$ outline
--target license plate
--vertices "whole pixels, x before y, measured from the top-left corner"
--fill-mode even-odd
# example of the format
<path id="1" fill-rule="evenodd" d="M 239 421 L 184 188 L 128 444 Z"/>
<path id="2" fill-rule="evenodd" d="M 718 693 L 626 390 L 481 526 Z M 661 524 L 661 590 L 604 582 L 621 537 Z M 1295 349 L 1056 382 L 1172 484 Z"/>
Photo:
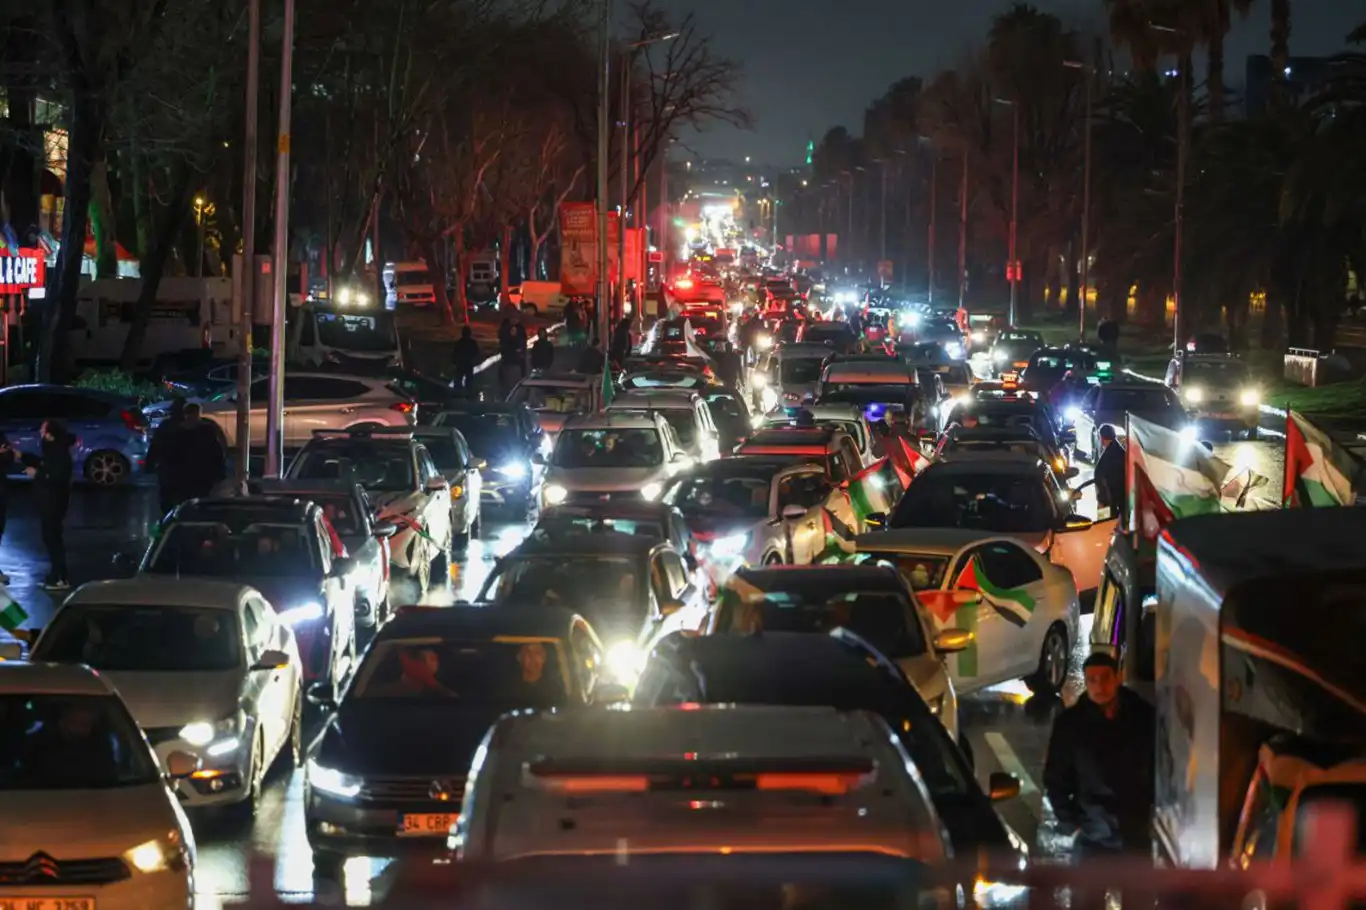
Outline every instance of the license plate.
<path id="1" fill-rule="evenodd" d="M 94 898 L 88 897 L 65 897 L 46 896 L 42 897 L 0 898 L 0 910 L 95 910 L 96 903 Z"/>
<path id="2" fill-rule="evenodd" d="M 416 837 L 431 837 L 446 836 L 459 817 L 457 813 L 424 813 L 422 814 L 405 814 L 401 816 L 400 824 L 397 832 L 399 836 Z"/>
<path id="3" fill-rule="evenodd" d="M 1206 416 L 1212 419 L 1232 419 L 1238 416 L 1235 412 L 1227 411 L 1218 411 L 1214 412 L 1209 412 Z"/>

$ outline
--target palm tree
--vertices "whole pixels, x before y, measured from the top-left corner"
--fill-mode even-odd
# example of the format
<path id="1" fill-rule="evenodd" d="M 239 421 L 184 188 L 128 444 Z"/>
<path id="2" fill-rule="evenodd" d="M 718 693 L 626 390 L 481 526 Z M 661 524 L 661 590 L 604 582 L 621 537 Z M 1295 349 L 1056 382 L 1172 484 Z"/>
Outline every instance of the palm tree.
<path id="1" fill-rule="evenodd" d="M 1241 18 L 1246 18 L 1250 10 L 1253 0 L 1192 0 L 1197 6 L 1205 8 L 1207 18 L 1203 25 L 1201 32 L 1207 47 L 1207 79 L 1208 107 L 1211 120 L 1219 122 L 1224 116 L 1226 94 L 1224 79 L 1225 58 L 1224 41 L 1231 27 L 1232 14 L 1236 12 Z"/>
<path id="2" fill-rule="evenodd" d="M 1271 44 L 1270 53 L 1273 70 L 1273 77 L 1277 83 L 1283 83 L 1285 70 L 1289 65 L 1289 49 L 1288 44 L 1291 28 L 1291 15 L 1290 0 L 1270 0 L 1270 18 L 1271 22 L 1270 35 Z"/>

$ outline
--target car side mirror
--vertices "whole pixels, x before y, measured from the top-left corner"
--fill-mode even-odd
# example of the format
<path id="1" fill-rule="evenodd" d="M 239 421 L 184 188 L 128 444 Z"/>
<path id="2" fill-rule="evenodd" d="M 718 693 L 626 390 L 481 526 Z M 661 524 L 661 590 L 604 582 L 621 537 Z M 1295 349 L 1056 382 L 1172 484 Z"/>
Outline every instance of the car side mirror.
<path id="1" fill-rule="evenodd" d="M 351 574 L 355 569 L 356 563 L 354 559 L 349 557 L 338 557 L 333 560 L 331 573 L 331 577 L 340 579 L 345 578 Z"/>
<path id="2" fill-rule="evenodd" d="M 681 611 L 684 607 L 683 601 L 672 598 L 668 598 L 661 602 L 660 607 L 661 616 L 667 618 Z"/>
<path id="3" fill-rule="evenodd" d="M 1070 480 L 1076 478 L 1080 473 L 1079 469 L 1074 466 L 1069 466 L 1064 473 L 1065 478 Z"/>
<path id="4" fill-rule="evenodd" d="M 198 757 L 182 751 L 173 751 L 166 756 L 165 767 L 166 776 L 173 780 L 180 780 L 190 778 L 200 767 L 201 762 Z"/>
<path id="5" fill-rule="evenodd" d="M 975 633 L 959 628 L 949 628 L 941 631 L 935 636 L 934 645 L 936 651 L 943 654 L 957 653 L 966 650 L 975 642 Z"/>
<path id="6" fill-rule="evenodd" d="M 547 462 L 544 454 L 539 451 L 531 455 L 531 463 L 538 466 L 544 466 Z"/>
<path id="7" fill-rule="evenodd" d="M 373 526 L 372 531 L 373 536 L 379 539 L 387 539 L 392 537 L 398 532 L 398 526 L 391 522 L 385 521 Z"/>
<path id="8" fill-rule="evenodd" d="M 1061 533 L 1069 533 L 1089 530 L 1096 523 L 1092 519 L 1073 513 L 1064 518 L 1061 525 L 1057 530 Z"/>
<path id="9" fill-rule="evenodd" d="M 600 682 L 594 688 L 590 697 L 591 702 L 596 705 L 617 704 L 628 701 L 630 697 L 629 689 L 621 684 L 608 682 Z"/>
<path id="10" fill-rule="evenodd" d="M 276 670 L 286 668 L 291 660 L 286 652 L 274 649 L 270 649 L 262 653 L 260 657 L 250 668 L 254 671 Z"/>
<path id="11" fill-rule="evenodd" d="M 424 488 L 428 493 L 435 493 L 450 489 L 450 482 L 443 476 L 438 476 L 428 479 Z"/>
<path id="12" fill-rule="evenodd" d="M 792 521 L 803 519 L 807 513 L 807 508 L 796 504 L 790 504 L 782 508 L 781 515 L 782 519 Z"/>
<path id="13" fill-rule="evenodd" d="M 24 655 L 24 651 L 22 643 L 18 641 L 4 641 L 0 643 L 0 661 L 21 661 Z"/>
<path id="14" fill-rule="evenodd" d="M 336 707 L 336 696 L 333 684 L 324 680 L 320 680 L 308 685 L 305 695 L 307 701 L 314 706 L 325 709 L 330 709 Z"/>
<path id="15" fill-rule="evenodd" d="M 1018 796 L 1021 790 L 1021 783 L 1014 775 L 1003 772 L 992 772 L 989 777 L 988 786 L 989 799 L 993 802 L 998 802 L 1010 799 Z"/>

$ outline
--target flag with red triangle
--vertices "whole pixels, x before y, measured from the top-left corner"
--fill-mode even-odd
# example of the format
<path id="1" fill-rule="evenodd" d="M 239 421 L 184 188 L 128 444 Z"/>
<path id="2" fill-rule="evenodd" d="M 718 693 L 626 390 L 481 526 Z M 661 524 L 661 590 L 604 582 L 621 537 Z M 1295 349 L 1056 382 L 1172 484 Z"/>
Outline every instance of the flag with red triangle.
<path id="1" fill-rule="evenodd" d="M 1026 625 L 1036 606 L 1036 601 L 1024 587 L 1005 588 L 994 584 L 987 576 L 979 558 L 974 556 L 964 568 L 954 583 L 954 587 L 961 590 L 977 592 L 981 598 L 1006 620 L 1019 627 Z"/>
<path id="2" fill-rule="evenodd" d="M 1283 506 L 1288 507 L 1318 507 L 1351 505 L 1357 500 L 1353 482 L 1360 470 L 1354 458 L 1324 432 L 1298 412 L 1292 411 L 1287 413 L 1284 467 Z"/>

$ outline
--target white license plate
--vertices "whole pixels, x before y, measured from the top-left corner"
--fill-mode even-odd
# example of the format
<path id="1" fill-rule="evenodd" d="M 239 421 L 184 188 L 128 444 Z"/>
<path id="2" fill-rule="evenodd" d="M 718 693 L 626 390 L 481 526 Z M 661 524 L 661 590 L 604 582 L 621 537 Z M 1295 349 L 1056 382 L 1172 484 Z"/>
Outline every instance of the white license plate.
<path id="1" fill-rule="evenodd" d="M 406 837 L 431 837 L 446 836 L 459 817 L 457 813 L 423 813 L 419 814 L 405 814 L 401 816 L 400 823 L 397 834 Z"/>
<path id="2" fill-rule="evenodd" d="M 62 897 L 48 896 L 36 897 L 0 898 L 0 910 L 95 910 L 96 904 L 95 899 L 90 897 Z"/>

